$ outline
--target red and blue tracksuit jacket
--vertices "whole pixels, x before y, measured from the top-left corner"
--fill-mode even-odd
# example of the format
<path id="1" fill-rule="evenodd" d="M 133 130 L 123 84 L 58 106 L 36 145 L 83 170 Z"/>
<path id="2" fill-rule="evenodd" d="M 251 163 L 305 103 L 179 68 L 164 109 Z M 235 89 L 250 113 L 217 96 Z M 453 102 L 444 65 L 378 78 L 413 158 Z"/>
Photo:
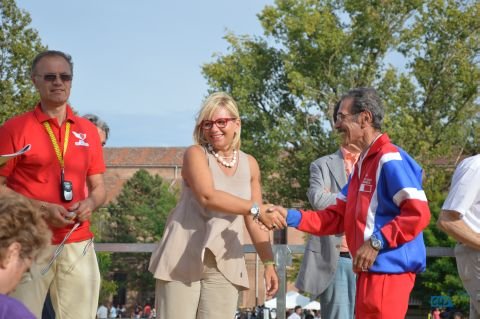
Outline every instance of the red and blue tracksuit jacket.
<path id="1" fill-rule="evenodd" d="M 302 231 L 317 235 L 331 235 L 345 232 L 348 247 L 354 257 L 359 247 L 374 234 L 383 242 L 383 246 L 370 270 L 371 272 L 388 273 L 423 272 L 426 267 L 426 250 L 423 239 L 422 230 L 429 224 L 430 212 L 426 196 L 422 188 L 422 169 L 405 151 L 391 143 L 387 134 L 383 134 L 371 145 L 365 156 L 357 162 L 347 184 L 337 196 L 336 204 L 329 206 L 325 210 L 313 211 L 288 209 L 287 225 L 295 227 Z"/>

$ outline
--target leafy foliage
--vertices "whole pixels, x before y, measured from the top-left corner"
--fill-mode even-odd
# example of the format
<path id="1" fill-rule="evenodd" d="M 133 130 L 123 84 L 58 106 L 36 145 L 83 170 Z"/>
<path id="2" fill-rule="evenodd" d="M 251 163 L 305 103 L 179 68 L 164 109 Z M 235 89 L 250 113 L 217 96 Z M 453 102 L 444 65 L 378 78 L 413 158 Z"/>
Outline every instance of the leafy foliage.
<path id="1" fill-rule="evenodd" d="M 141 242 L 146 243 L 158 242 L 161 238 L 168 214 L 175 205 L 177 198 L 176 190 L 170 191 L 170 184 L 165 181 L 158 175 L 152 175 L 142 168 L 136 172 L 125 184 L 115 203 L 109 205 L 108 210 L 112 219 L 112 226 L 110 236 L 114 242 L 125 243 L 137 243 Z"/>
<path id="2" fill-rule="evenodd" d="M 30 16 L 28 13 L 18 8 L 14 0 L 0 0 L 0 124 L 6 121 L 8 118 L 32 108 L 38 99 L 30 79 L 30 67 L 34 57 L 40 52 L 46 49 L 41 43 L 37 31 L 28 27 L 31 21 Z"/>
<path id="3" fill-rule="evenodd" d="M 106 252 L 97 252 L 97 259 L 99 267 L 100 274 L 102 279 L 101 284 L 99 298 L 99 304 L 109 299 L 109 297 L 115 294 L 118 289 L 118 285 L 115 281 L 110 278 L 110 271 L 112 263 L 112 253 Z M 93 213 L 91 221 L 91 229 L 95 236 L 95 242 L 104 242 L 104 234 L 103 229 L 108 228 L 109 218 L 109 214 L 107 208 L 99 208 Z"/>
<path id="4" fill-rule="evenodd" d="M 99 214 L 96 221 L 97 232 L 102 234 L 100 240 L 104 242 L 129 243 L 149 243 L 158 242 L 161 238 L 168 214 L 177 202 L 177 189 L 172 187 L 158 175 L 153 175 L 142 169 L 136 172 L 125 184 L 115 203 L 109 204 L 106 214 Z M 140 300 L 147 300 L 154 291 L 154 280 L 148 269 L 150 254 L 144 253 L 114 253 L 111 257 L 110 271 L 121 271 L 127 273 L 127 281 L 129 289 L 139 292 Z"/>
<path id="5" fill-rule="evenodd" d="M 453 167 L 461 157 L 478 151 L 479 123 L 479 35 L 480 23 L 478 2 L 465 0 L 358 1 L 354 0 L 277 0 L 274 5 L 265 7 L 258 17 L 264 29 L 264 37 L 237 36 L 230 33 L 225 37 L 230 46 L 228 53 L 216 56 L 214 61 L 203 66 L 203 72 L 212 91 L 222 90 L 230 93 L 238 102 L 242 116 L 242 148 L 257 158 L 264 176 L 263 186 L 266 200 L 285 205 L 305 205 L 309 163 L 315 159 L 333 152 L 337 147 L 331 117 L 333 106 L 342 93 L 353 87 L 370 86 L 376 87 L 385 102 L 386 116 L 384 127 L 393 141 L 414 156 L 427 172 L 424 184 L 432 213 L 432 220 L 425 234 L 427 246 L 453 245 L 447 236 L 436 229 L 435 223 L 448 188 Z M 416 295 L 426 297 L 448 292 L 459 296 L 461 285 L 454 269 L 454 259 L 431 260 L 427 271 L 416 286 Z M 447 282 L 435 280 L 437 275 L 452 278 Z"/>
<path id="6" fill-rule="evenodd" d="M 112 263 L 112 253 L 102 252 L 98 252 L 97 257 L 100 273 L 102 278 L 100 291 L 99 298 L 99 304 L 109 299 L 110 296 L 115 294 L 118 288 L 117 284 L 114 280 L 108 279 L 109 275 L 110 268 Z"/>

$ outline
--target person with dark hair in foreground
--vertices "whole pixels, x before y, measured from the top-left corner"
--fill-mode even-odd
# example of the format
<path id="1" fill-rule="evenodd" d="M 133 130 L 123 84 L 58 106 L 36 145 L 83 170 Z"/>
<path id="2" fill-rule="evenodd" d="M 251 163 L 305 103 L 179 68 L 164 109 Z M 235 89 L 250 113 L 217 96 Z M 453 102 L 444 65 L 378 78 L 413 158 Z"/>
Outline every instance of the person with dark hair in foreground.
<path id="1" fill-rule="evenodd" d="M 45 222 L 37 210 L 25 199 L 16 195 L 0 196 L 0 319 L 22 318 L 23 319 L 34 319 L 35 317 L 21 302 L 7 295 L 14 291 L 18 283 L 22 280 L 26 281 L 31 279 L 31 275 L 28 271 L 30 266 L 42 249 L 48 245 L 50 240 L 51 234 Z"/>

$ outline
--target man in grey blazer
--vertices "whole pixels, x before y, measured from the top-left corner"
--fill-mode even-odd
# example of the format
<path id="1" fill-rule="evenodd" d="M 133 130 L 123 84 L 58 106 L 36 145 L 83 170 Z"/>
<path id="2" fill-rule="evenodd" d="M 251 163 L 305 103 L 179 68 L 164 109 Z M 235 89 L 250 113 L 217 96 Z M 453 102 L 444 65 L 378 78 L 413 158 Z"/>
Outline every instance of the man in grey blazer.
<path id="1" fill-rule="evenodd" d="M 352 261 L 344 240 L 343 234 L 328 236 L 311 236 L 306 246 L 302 264 L 295 285 L 300 290 L 310 293 L 312 298 L 320 298 L 322 318 L 337 319 L 354 319 L 356 280 L 352 267 Z M 315 210 L 323 209 L 330 205 L 335 203 L 337 194 L 347 182 L 347 178 L 358 155 L 358 150 L 342 147 L 337 152 L 319 158 L 310 164 L 310 184 L 307 194 L 310 203 Z M 336 120 L 336 112 L 334 112 L 334 120 Z M 344 161 L 344 155 L 349 157 Z"/>

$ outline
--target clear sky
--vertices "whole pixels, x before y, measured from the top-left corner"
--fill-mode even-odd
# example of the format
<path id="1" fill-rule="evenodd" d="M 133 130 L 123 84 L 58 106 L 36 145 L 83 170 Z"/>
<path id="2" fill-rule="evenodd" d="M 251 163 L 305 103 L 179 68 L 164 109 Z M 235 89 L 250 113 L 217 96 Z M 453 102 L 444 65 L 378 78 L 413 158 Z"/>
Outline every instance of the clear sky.
<path id="1" fill-rule="evenodd" d="M 17 0 L 17 5 L 28 12 L 32 19 L 31 27 L 37 30 L 43 44 L 52 49 L 64 51 L 72 55 L 74 66 L 74 79 L 70 102 L 80 114 L 96 113 L 109 124 L 112 133 L 106 146 L 186 146 L 191 144 L 195 115 L 207 93 L 206 81 L 201 74 L 201 65 L 214 61 L 214 53 L 227 53 L 227 43 L 223 38 L 228 30 L 236 34 L 263 35 L 263 30 L 256 15 L 268 4 L 272 4 L 274 0 L 84 0 L 80 1 L 66 0 Z"/>

